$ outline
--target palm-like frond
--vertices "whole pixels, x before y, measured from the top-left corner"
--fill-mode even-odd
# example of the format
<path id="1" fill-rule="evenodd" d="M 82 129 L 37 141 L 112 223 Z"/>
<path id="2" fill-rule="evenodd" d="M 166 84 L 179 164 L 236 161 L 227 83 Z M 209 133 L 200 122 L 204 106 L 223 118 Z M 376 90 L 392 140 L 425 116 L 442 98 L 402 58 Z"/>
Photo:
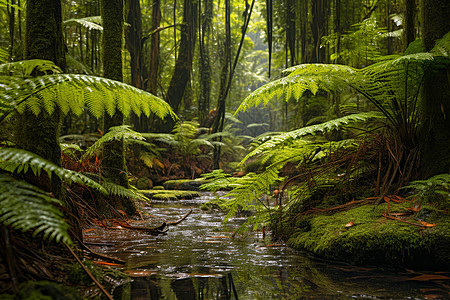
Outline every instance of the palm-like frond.
<path id="1" fill-rule="evenodd" d="M 138 132 L 132 130 L 129 125 L 122 125 L 120 126 L 115 126 L 110 128 L 109 132 L 104 135 L 99 139 L 91 146 L 85 152 L 82 157 L 82 160 L 86 160 L 105 145 L 105 144 L 114 140 L 122 140 L 126 142 L 134 141 L 142 141 L 146 139 Z"/>
<path id="2" fill-rule="evenodd" d="M 78 24 L 88 29 L 95 30 L 103 31 L 103 27 L 98 24 L 102 24 L 102 21 L 101 16 L 89 16 L 91 17 L 87 17 L 78 19 L 69 19 L 64 21 L 62 24 L 66 26 L 74 24 Z"/>
<path id="3" fill-rule="evenodd" d="M 61 241 L 71 245 L 71 240 L 68 234 L 69 225 L 66 223 L 62 213 L 54 204 L 62 204 L 59 200 L 51 197 L 45 192 L 34 186 L 21 180 L 17 180 L 6 174 L 0 174 L 0 222 L 13 228 L 18 230 L 25 231 L 34 230 L 33 234 L 36 235 L 42 232 L 44 238 L 53 239 L 57 242 Z"/>
<path id="4" fill-rule="evenodd" d="M 99 118 L 105 113 L 113 115 L 116 108 L 126 115 L 133 111 L 138 117 L 143 113 L 148 116 L 152 113 L 161 119 L 170 116 L 175 119 L 177 118 L 170 105 L 161 99 L 151 94 L 121 82 L 94 76 L 77 74 L 54 74 L 30 78 L 25 78 L 13 76 L 0 76 L 0 114 L 0 118 L 4 118 L 8 114 L 14 110 L 21 112 L 28 108 L 37 115 L 43 111 L 51 115 L 57 107 L 64 115 L 70 112 L 80 117 L 86 106 L 94 117 Z"/>
<path id="5" fill-rule="evenodd" d="M 256 107 L 262 103 L 265 105 L 272 99 L 277 99 L 283 95 L 287 102 L 291 97 L 297 100 L 301 98 L 305 91 L 309 91 L 314 95 L 320 90 L 331 93 L 344 91 L 343 90 L 348 87 L 349 82 L 363 81 L 364 79 L 361 73 L 357 69 L 342 65 L 316 64 L 303 64 L 286 69 L 283 72 L 284 77 L 269 83 L 259 88 L 249 95 L 240 105 L 236 112 L 240 111 L 244 111 L 250 107 Z"/>
<path id="6" fill-rule="evenodd" d="M 22 173 L 21 172 L 25 173 L 30 169 L 35 175 L 39 175 L 42 170 L 46 171 L 50 177 L 54 174 L 60 178 L 63 181 L 69 184 L 74 182 L 83 185 L 96 189 L 102 192 L 106 192 L 102 186 L 89 178 L 79 173 L 59 167 L 53 163 L 31 152 L 22 149 L 8 148 L 2 148 L 0 151 L 0 169 L 10 172 Z"/>
<path id="7" fill-rule="evenodd" d="M 51 61 L 47 60 L 39 59 L 32 59 L 30 60 L 26 60 L 14 62 L 6 63 L 0 65 L 0 75 L 4 76 L 23 77 L 30 77 L 34 72 L 38 72 L 44 74 L 59 74 L 63 71 Z"/>
<path id="8" fill-rule="evenodd" d="M 353 114 L 319 124 L 301 128 L 299 129 L 277 135 L 270 136 L 265 142 L 258 146 L 243 159 L 241 163 L 243 163 L 250 158 L 275 148 L 277 149 L 295 140 L 308 135 L 314 136 L 314 135 L 340 129 L 345 126 L 358 123 L 365 123 L 371 119 L 384 119 L 384 116 L 375 112 L 369 112 L 367 113 Z"/>

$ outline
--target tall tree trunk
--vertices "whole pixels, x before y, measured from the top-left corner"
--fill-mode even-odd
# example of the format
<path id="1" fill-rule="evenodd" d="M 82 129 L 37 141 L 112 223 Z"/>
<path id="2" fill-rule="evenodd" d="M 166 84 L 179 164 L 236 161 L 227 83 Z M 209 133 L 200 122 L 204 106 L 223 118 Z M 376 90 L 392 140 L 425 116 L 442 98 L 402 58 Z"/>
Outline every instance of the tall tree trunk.
<path id="1" fill-rule="evenodd" d="M 195 15 L 196 11 L 195 7 L 192 3 L 192 0 L 184 0 L 183 17 L 183 25 L 181 29 L 180 45 L 173 75 L 171 79 L 167 93 L 167 101 L 171 106 L 174 112 L 178 114 L 180 106 L 187 84 L 190 79 L 190 75 L 192 70 L 192 64 L 194 52 L 195 38 L 196 37 L 195 30 Z M 163 131 L 168 132 L 174 127 L 174 120 L 168 116 L 165 120 L 165 125 Z"/>
<path id="2" fill-rule="evenodd" d="M 415 40 L 415 25 L 416 9 L 416 5 L 415 0 L 404 0 L 404 11 L 403 34 L 403 52 L 407 48 L 409 44 Z"/>
<path id="3" fill-rule="evenodd" d="M 222 110 L 225 115 L 225 110 L 226 92 L 231 65 L 231 11 L 230 0 L 225 0 L 225 42 L 223 46 L 223 54 L 222 69 L 220 79 L 220 86 L 218 102 L 217 107 L 218 114 L 214 121 L 212 132 L 214 133 L 219 131 L 220 124 L 222 112 Z M 219 161 L 220 163 L 220 148 L 216 148 L 214 152 L 214 169 L 220 169 Z"/>
<path id="4" fill-rule="evenodd" d="M 131 84 L 132 85 L 140 89 L 145 89 L 144 78 L 145 78 L 144 61 L 142 30 L 142 25 L 140 1 L 138 0 L 130 0 L 128 3 L 128 14 L 127 21 L 130 26 L 125 37 L 126 41 L 126 46 L 130 54 Z M 131 121 L 134 126 L 134 129 L 139 132 L 143 132 L 147 130 L 145 124 L 148 124 L 147 117 L 143 116 L 139 117 L 133 113 L 131 115 Z M 139 156 L 139 145 L 135 145 L 134 148 L 135 152 L 135 156 Z"/>
<path id="5" fill-rule="evenodd" d="M 200 126 L 207 126 L 207 118 L 209 114 L 211 90 L 211 69 L 209 53 L 210 38 L 213 14 L 212 0 L 199 1 L 199 5 L 203 3 L 204 10 L 202 14 L 200 5 L 199 14 L 200 18 L 199 25 L 199 40 L 200 62 L 199 73 L 200 71 L 200 97 L 198 103 L 198 109 L 199 113 L 198 115 Z"/>
<path id="6" fill-rule="evenodd" d="M 287 63 L 287 65 L 292 66 L 296 64 L 297 63 L 296 58 L 296 23 L 295 25 L 296 13 L 295 8 L 296 8 L 294 0 L 287 0 L 286 3 L 286 38 L 287 48 L 289 49 L 290 57 L 290 63 Z"/>
<path id="7" fill-rule="evenodd" d="M 153 94 L 157 96 L 157 86 L 159 73 L 159 69 L 160 35 L 159 31 L 154 33 L 150 37 L 150 56 L 148 86 L 148 91 Z M 153 0 L 152 9 L 152 21 L 151 32 L 155 31 L 160 26 L 161 18 L 160 0 Z"/>
<path id="8" fill-rule="evenodd" d="M 325 58 L 325 49 L 320 47 L 321 45 L 321 39 L 324 34 L 325 21 L 325 12 L 326 0 L 312 0 L 312 19 L 311 28 L 313 36 L 314 48 L 314 52 L 312 58 L 312 62 L 324 62 Z"/>
<path id="9" fill-rule="evenodd" d="M 26 21 L 25 50 L 24 55 L 25 59 L 44 59 L 52 61 L 64 71 L 66 65 L 63 39 L 61 9 L 61 2 L 57 0 L 28 0 L 26 8 Z M 42 112 L 37 116 L 28 110 L 17 116 L 17 124 L 14 135 L 18 146 L 27 150 L 35 153 L 59 166 L 61 165 L 61 150 L 57 139 L 59 134 L 61 124 L 60 113 L 57 109 L 50 117 L 46 112 Z M 50 182 L 45 183 L 39 182 L 40 187 L 53 192 L 56 197 L 62 196 L 61 182 L 57 176 L 53 176 Z"/>
<path id="10" fill-rule="evenodd" d="M 101 9 L 103 24 L 103 39 L 102 41 L 104 77 L 110 79 L 119 81 L 123 81 L 122 62 L 123 16 L 123 0 L 103 0 Z M 127 188 L 129 187 L 125 158 L 124 140 L 115 140 L 105 145 L 103 152 L 102 168 L 104 176 L 113 182 Z M 136 207 L 133 201 L 127 198 L 114 197 L 109 201 L 112 206 L 123 210 L 129 214 L 136 214 Z M 124 115 L 116 108 L 115 113 L 111 116 L 105 112 L 104 119 L 104 132 L 107 132 L 111 127 L 116 126 L 123 125 Z"/>
<path id="11" fill-rule="evenodd" d="M 423 104 L 424 132 L 423 167 L 427 175 L 431 175 L 450 172 L 450 104 L 449 67 L 433 71 L 427 72 L 424 82 Z M 450 2 L 446 0 L 421 0 L 422 37 L 423 45 L 427 51 L 433 48 L 436 41 L 444 36 L 450 30 Z"/>

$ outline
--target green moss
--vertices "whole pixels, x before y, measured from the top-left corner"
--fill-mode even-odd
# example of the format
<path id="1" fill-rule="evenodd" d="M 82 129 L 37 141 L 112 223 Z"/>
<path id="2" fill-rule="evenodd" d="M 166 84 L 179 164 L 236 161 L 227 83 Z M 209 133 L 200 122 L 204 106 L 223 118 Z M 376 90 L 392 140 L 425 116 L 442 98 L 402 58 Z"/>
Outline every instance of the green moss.
<path id="1" fill-rule="evenodd" d="M 165 182 L 164 183 L 164 188 L 167 190 L 181 190 L 198 191 L 200 186 L 201 185 L 208 182 L 208 181 L 203 178 L 199 178 L 192 180 L 188 179 L 174 180 L 169 180 Z"/>
<path id="2" fill-rule="evenodd" d="M 80 285 L 89 285 L 93 283 L 92 279 L 89 276 L 82 267 L 78 264 L 68 265 L 68 281 L 73 284 Z M 101 281 L 102 278 L 104 274 L 103 273 L 93 262 L 89 261 L 84 261 L 83 263 L 86 267 L 92 274 L 97 280 Z"/>
<path id="3" fill-rule="evenodd" d="M 173 190 L 141 190 L 140 192 L 142 193 L 147 197 L 151 199 L 160 200 L 172 200 L 187 199 L 191 199 L 195 197 L 199 197 L 200 193 L 195 191 Z"/>
<path id="4" fill-rule="evenodd" d="M 288 244 L 293 248 L 305 250 L 323 258 L 348 262 L 356 264 L 370 264 L 396 266 L 406 266 L 422 268 L 428 268 L 450 266 L 450 251 L 448 246 L 450 242 L 450 219 L 446 216 L 440 216 L 436 213 L 430 213 L 426 221 L 439 223 L 436 227 L 423 228 L 395 220 L 386 219 L 382 215 L 386 210 L 386 204 L 376 206 L 368 205 L 331 215 L 320 215 L 312 217 L 303 224 L 297 222 L 298 230 L 288 239 Z M 391 212 L 397 210 L 402 211 L 401 205 L 391 205 Z M 350 227 L 344 226 L 353 220 L 354 225 Z"/>
<path id="5" fill-rule="evenodd" d="M 36 300 L 74 300 L 83 299 L 78 294 L 76 290 L 53 282 L 45 281 L 29 281 L 20 285 L 19 290 L 17 297 L 10 299 Z"/>

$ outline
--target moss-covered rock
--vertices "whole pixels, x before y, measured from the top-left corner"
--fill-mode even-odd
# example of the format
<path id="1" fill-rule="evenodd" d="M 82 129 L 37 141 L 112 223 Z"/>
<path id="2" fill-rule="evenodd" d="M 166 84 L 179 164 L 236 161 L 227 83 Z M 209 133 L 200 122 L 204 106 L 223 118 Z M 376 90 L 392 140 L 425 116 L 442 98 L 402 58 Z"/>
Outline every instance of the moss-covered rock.
<path id="1" fill-rule="evenodd" d="M 195 191 L 175 190 L 141 190 L 140 192 L 150 199 L 159 200 L 171 200 L 190 199 L 201 196 L 200 195 L 200 193 Z"/>
<path id="2" fill-rule="evenodd" d="M 136 183 L 136 188 L 142 190 L 151 189 L 153 186 L 153 181 L 148 178 L 139 178 Z"/>
<path id="3" fill-rule="evenodd" d="M 296 231 L 291 236 L 288 241 L 289 246 L 298 249 L 306 250 L 316 256 L 333 260 L 344 261 L 355 264 L 368 264 L 394 266 L 402 266 L 425 269 L 442 268 L 450 268 L 450 219 L 447 215 L 438 213 L 430 207 L 425 222 L 438 224 L 436 226 L 427 228 L 416 226 L 399 221 L 385 218 L 382 213 L 386 211 L 386 204 L 376 206 L 366 205 L 330 215 L 317 215 L 298 220 L 296 226 Z M 391 204 L 391 212 L 396 210 L 404 212 L 401 206 Z M 418 223 L 412 215 L 408 221 Z"/>
<path id="4" fill-rule="evenodd" d="M 198 191 L 200 190 L 200 186 L 208 181 L 202 178 L 198 178 L 193 180 L 188 179 L 174 180 L 170 180 L 166 181 L 163 185 L 166 190 L 183 190 L 194 191 Z"/>

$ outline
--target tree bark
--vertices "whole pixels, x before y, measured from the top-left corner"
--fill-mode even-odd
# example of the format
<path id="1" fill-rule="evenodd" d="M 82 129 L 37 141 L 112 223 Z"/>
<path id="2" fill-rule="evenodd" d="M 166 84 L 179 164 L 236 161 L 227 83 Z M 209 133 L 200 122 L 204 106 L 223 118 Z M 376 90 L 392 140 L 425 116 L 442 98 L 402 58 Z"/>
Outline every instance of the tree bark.
<path id="1" fill-rule="evenodd" d="M 422 165 L 425 175 L 431 175 L 450 172 L 450 89 L 448 76 L 450 69 L 448 66 L 447 69 L 443 68 L 430 71 L 425 75 L 423 91 L 423 115 L 422 142 L 424 142 L 423 157 Z M 427 51 L 432 49 L 437 39 L 441 38 L 450 30 L 450 2 L 446 0 L 421 0 L 422 36 L 423 45 Z"/>
<path id="2" fill-rule="evenodd" d="M 167 97 L 166 101 L 170 104 L 174 112 L 178 114 L 180 106 L 187 84 L 190 79 L 190 74 L 192 70 L 192 64 L 194 52 L 194 48 L 196 36 L 195 31 L 195 7 L 192 2 L 192 0 L 184 0 L 184 4 L 183 25 L 181 29 L 180 45 L 173 75 L 171 79 L 167 93 Z M 171 131 L 175 123 L 171 117 L 167 117 L 165 120 L 165 125 L 163 131 L 167 132 Z"/>
<path id="3" fill-rule="evenodd" d="M 409 44 L 415 40 L 415 27 L 416 7 L 415 0 L 404 0 L 404 11 L 403 34 L 403 51 L 405 51 Z"/>
<path id="4" fill-rule="evenodd" d="M 102 42 L 103 54 L 103 59 L 104 77 L 119 81 L 123 81 L 122 64 L 123 15 L 123 0 L 102 0 L 103 38 Z M 103 175 L 114 183 L 129 188 L 125 158 L 124 140 L 115 140 L 105 145 L 103 152 L 102 167 Z M 128 214 L 132 215 L 136 213 L 136 207 L 134 203 L 131 199 L 125 198 L 113 197 L 110 201 L 111 205 L 116 208 L 124 210 Z M 115 113 L 111 116 L 105 112 L 104 119 L 104 132 L 107 132 L 111 127 L 116 126 L 123 125 L 124 115 L 116 108 Z"/>
<path id="5" fill-rule="evenodd" d="M 24 55 L 25 59 L 44 59 L 52 61 L 64 71 L 66 65 L 63 39 L 61 9 L 61 2 L 57 0 L 28 0 L 26 8 L 26 21 L 25 48 Z M 60 113 L 57 109 L 51 116 L 43 112 L 37 116 L 29 110 L 17 115 L 14 135 L 18 146 L 22 148 L 37 154 L 59 166 L 61 165 L 61 151 L 58 140 L 61 123 Z M 51 180 L 42 176 L 37 179 L 36 184 L 45 190 L 52 191 L 56 198 L 62 196 L 61 182 L 57 176 L 53 176 Z"/>

